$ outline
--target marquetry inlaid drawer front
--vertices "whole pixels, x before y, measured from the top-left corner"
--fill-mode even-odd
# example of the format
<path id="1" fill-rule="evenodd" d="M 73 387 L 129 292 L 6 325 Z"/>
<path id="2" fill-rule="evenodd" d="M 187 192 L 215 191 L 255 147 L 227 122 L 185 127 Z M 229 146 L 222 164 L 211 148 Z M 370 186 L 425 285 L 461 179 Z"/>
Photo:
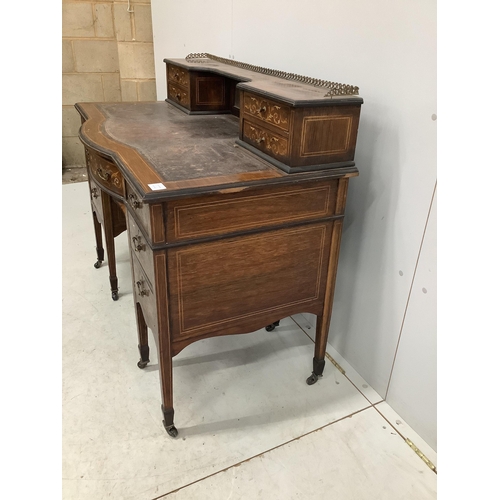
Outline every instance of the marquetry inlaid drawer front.
<path id="1" fill-rule="evenodd" d="M 115 193 L 122 197 L 124 196 L 124 182 L 123 177 L 117 166 L 92 151 L 88 151 L 88 158 L 90 173 L 96 182 L 105 189 Z"/>
<path id="2" fill-rule="evenodd" d="M 288 139 L 246 120 L 243 120 L 243 140 L 265 153 L 281 161 L 286 160 L 289 156 L 289 144 Z"/>
<path id="3" fill-rule="evenodd" d="M 134 298 L 141 306 L 148 327 L 157 332 L 156 298 L 155 297 L 154 281 L 152 281 L 141 265 L 135 255 L 132 255 L 133 281 Z"/>
<path id="4" fill-rule="evenodd" d="M 154 275 L 154 269 L 153 252 L 141 230 L 131 215 L 127 213 L 127 220 L 128 234 L 131 253 L 137 258 L 151 282 Z"/>
<path id="5" fill-rule="evenodd" d="M 140 222 L 143 227 L 144 231 L 149 235 L 151 235 L 151 229 L 150 210 L 149 205 L 143 202 L 141 197 L 127 182 L 126 191 L 126 197 L 127 205 L 130 211 Z"/>
<path id="6" fill-rule="evenodd" d="M 294 186 L 268 188 L 257 190 L 250 194 L 244 192 L 232 194 L 206 196 L 196 200 L 178 200 L 169 202 L 167 212 L 167 240 L 171 242 L 202 238 L 223 234 L 235 233 L 295 223 L 327 217 L 334 214 L 337 194 L 337 181 L 310 183 L 300 187 Z"/>
<path id="7" fill-rule="evenodd" d="M 243 111 L 250 116 L 268 124 L 275 126 L 284 131 L 290 131 L 290 123 L 291 111 L 290 107 L 271 100 L 262 98 L 253 94 L 245 93 L 244 96 Z"/>
<path id="8" fill-rule="evenodd" d="M 180 67 L 172 65 L 167 65 L 167 77 L 168 81 L 172 82 L 180 86 L 188 88 L 189 84 L 189 75 L 188 71 Z"/>
<path id="9" fill-rule="evenodd" d="M 168 90 L 168 97 L 173 101 L 185 107 L 189 107 L 189 96 L 188 91 L 180 87 L 169 82 L 167 86 Z"/>
<path id="10" fill-rule="evenodd" d="M 103 216 L 102 201 L 101 190 L 97 184 L 91 179 L 89 179 L 90 191 L 91 201 L 93 209 L 96 213 L 98 218 L 102 223 L 103 220 Z"/>

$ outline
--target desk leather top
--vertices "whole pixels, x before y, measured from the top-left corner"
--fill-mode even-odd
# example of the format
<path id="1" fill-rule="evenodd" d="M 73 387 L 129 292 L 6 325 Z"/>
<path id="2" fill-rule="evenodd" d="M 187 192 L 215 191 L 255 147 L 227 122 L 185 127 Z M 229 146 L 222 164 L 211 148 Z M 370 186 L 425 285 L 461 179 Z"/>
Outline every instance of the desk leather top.
<path id="1" fill-rule="evenodd" d="M 288 177 L 302 178 L 305 174 L 308 178 L 318 176 L 338 177 L 357 175 L 357 169 L 353 167 L 334 171 L 303 174 L 287 174 L 235 144 L 239 128 L 238 118 L 231 115 L 187 115 L 165 101 L 152 102 L 110 103 L 77 103 L 76 107 L 86 119 L 80 130 L 80 137 L 83 143 L 114 161 L 120 168 L 124 176 L 141 192 L 146 202 L 162 198 L 178 197 L 183 194 L 192 194 L 193 190 L 214 192 L 218 190 L 263 183 Z M 155 190 L 151 185 L 158 187 L 161 183 L 165 189 Z"/>

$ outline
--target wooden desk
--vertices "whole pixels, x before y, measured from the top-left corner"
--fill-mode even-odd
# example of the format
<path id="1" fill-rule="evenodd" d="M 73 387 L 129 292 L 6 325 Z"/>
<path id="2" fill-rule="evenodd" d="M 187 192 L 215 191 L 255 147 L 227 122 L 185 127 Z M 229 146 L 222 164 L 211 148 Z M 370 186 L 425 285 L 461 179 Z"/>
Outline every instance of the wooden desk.
<path id="1" fill-rule="evenodd" d="M 148 326 L 154 334 L 158 349 L 164 425 L 170 436 L 175 436 L 172 376 L 172 358 L 192 342 L 213 336 L 248 333 L 267 326 L 270 331 L 283 318 L 303 311 L 318 315 L 312 375 L 306 381 L 314 384 L 322 374 L 331 313 L 342 226 L 349 179 L 358 173 L 353 161 L 355 138 L 361 98 L 318 98 L 314 105 L 298 107 L 285 96 L 288 125 L 274 123 L 276 115 L 266 113 L 270 106 L 283 106 L 278 96 L 252 88 L 252 96 L 267 100 L 256 116 L 245 108 L 238 114 L 238 101 L 229 99 L 241 90 L 226 67 L 222 76 L 211 66 L 201 78 L 223 78 L 227 100 L 220 106 L 220 93 L 193 94 L 217 98 L 214 102 L 230 114 L 204 113 L 198 114 L 171 103 L 78 103 L 76 107 L 83 118 L 80 137 L 86 148 L 89 162 L 89 181 L 91 188 L 121 203 L 125 207 L 134 284 L 134 299 L 139 341 L 140 369 L 149 363 Z M 267 135 L 257 155 L 253 137 L 245 132 L 245 124 L 253 127 L 255 121 L 266 134 L 281 134 L 288 140 L 287 155 L 281 157 L 266 146 L 275 142 Z M 325 143 L 313 159 L 312 149 L 321 142 Z M 339 140 L 350 153 L 339 153 Z M 317 125 L 323 121 L 327 132 Z M 175 67 L 182 68 L 182 62 L 176 61 Z M 198 63 L 195 76 L 202 72 Z M 193 76 L 187 67 L 187 80 Z M 349 121 L 349 135 L 344 131 Z"/>

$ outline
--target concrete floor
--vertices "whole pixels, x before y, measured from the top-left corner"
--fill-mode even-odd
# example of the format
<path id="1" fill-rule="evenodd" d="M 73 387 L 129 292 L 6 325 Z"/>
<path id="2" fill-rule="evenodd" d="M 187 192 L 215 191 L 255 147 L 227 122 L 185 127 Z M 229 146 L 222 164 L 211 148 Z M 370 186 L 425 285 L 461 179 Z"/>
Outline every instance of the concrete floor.
<path id="1" fill-rule="evenodd" d="M 62 185 L 78 182 L 82 182 L 87 181 L 87 172 L 85 166 L 74 165 L 76 166 L 69 166 L 62 169 Z"/>
<path id="2" fill-rule="evenodd" d="M 120 300 L 111 300 L 106 262 L 95 270 L 95 242 L 86 179 L 69 170 L 63 187 L 63 498 L 68 500 L 131 499 L 135 500 L 164 498 L 198 500 L 241 499 L 430 500 L 436 498 L 436 475 L 404 440 L 408 437 L 436 464 L 435 453 L 330 346 L 327 352 L 343 369 L 328 361 L 323 377 L 312 387 L 304 382 L 310 372 L 313 346 L 307 322 L 302 315 L 286 318 L 274 332 L 259 331 L 251 334 L 214 338 L 192 344 L 174 358 L 174 388 L 175 422 L 180 434 L 176 439 L 169 438 L 162 425 L 160 390 L 156 349 L 152 341 L 151 363 L 143 370 L 138 369 L 137 339 L 126 232 L 115 239 Z"/>

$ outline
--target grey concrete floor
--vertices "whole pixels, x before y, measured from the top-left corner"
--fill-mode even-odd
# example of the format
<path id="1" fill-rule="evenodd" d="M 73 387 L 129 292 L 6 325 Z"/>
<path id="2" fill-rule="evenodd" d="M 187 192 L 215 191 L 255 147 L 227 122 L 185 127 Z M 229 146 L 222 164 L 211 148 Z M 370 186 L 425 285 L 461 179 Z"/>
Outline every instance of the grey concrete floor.
<path id="1" fill-rule="evenodd" d="M 77 182 L 82 182 L 87 181 L 87 174 L 85 166 L 77 165 L 72 166 L 67 166 L 62 169 L 62 184 L 69 184 Z"/>

